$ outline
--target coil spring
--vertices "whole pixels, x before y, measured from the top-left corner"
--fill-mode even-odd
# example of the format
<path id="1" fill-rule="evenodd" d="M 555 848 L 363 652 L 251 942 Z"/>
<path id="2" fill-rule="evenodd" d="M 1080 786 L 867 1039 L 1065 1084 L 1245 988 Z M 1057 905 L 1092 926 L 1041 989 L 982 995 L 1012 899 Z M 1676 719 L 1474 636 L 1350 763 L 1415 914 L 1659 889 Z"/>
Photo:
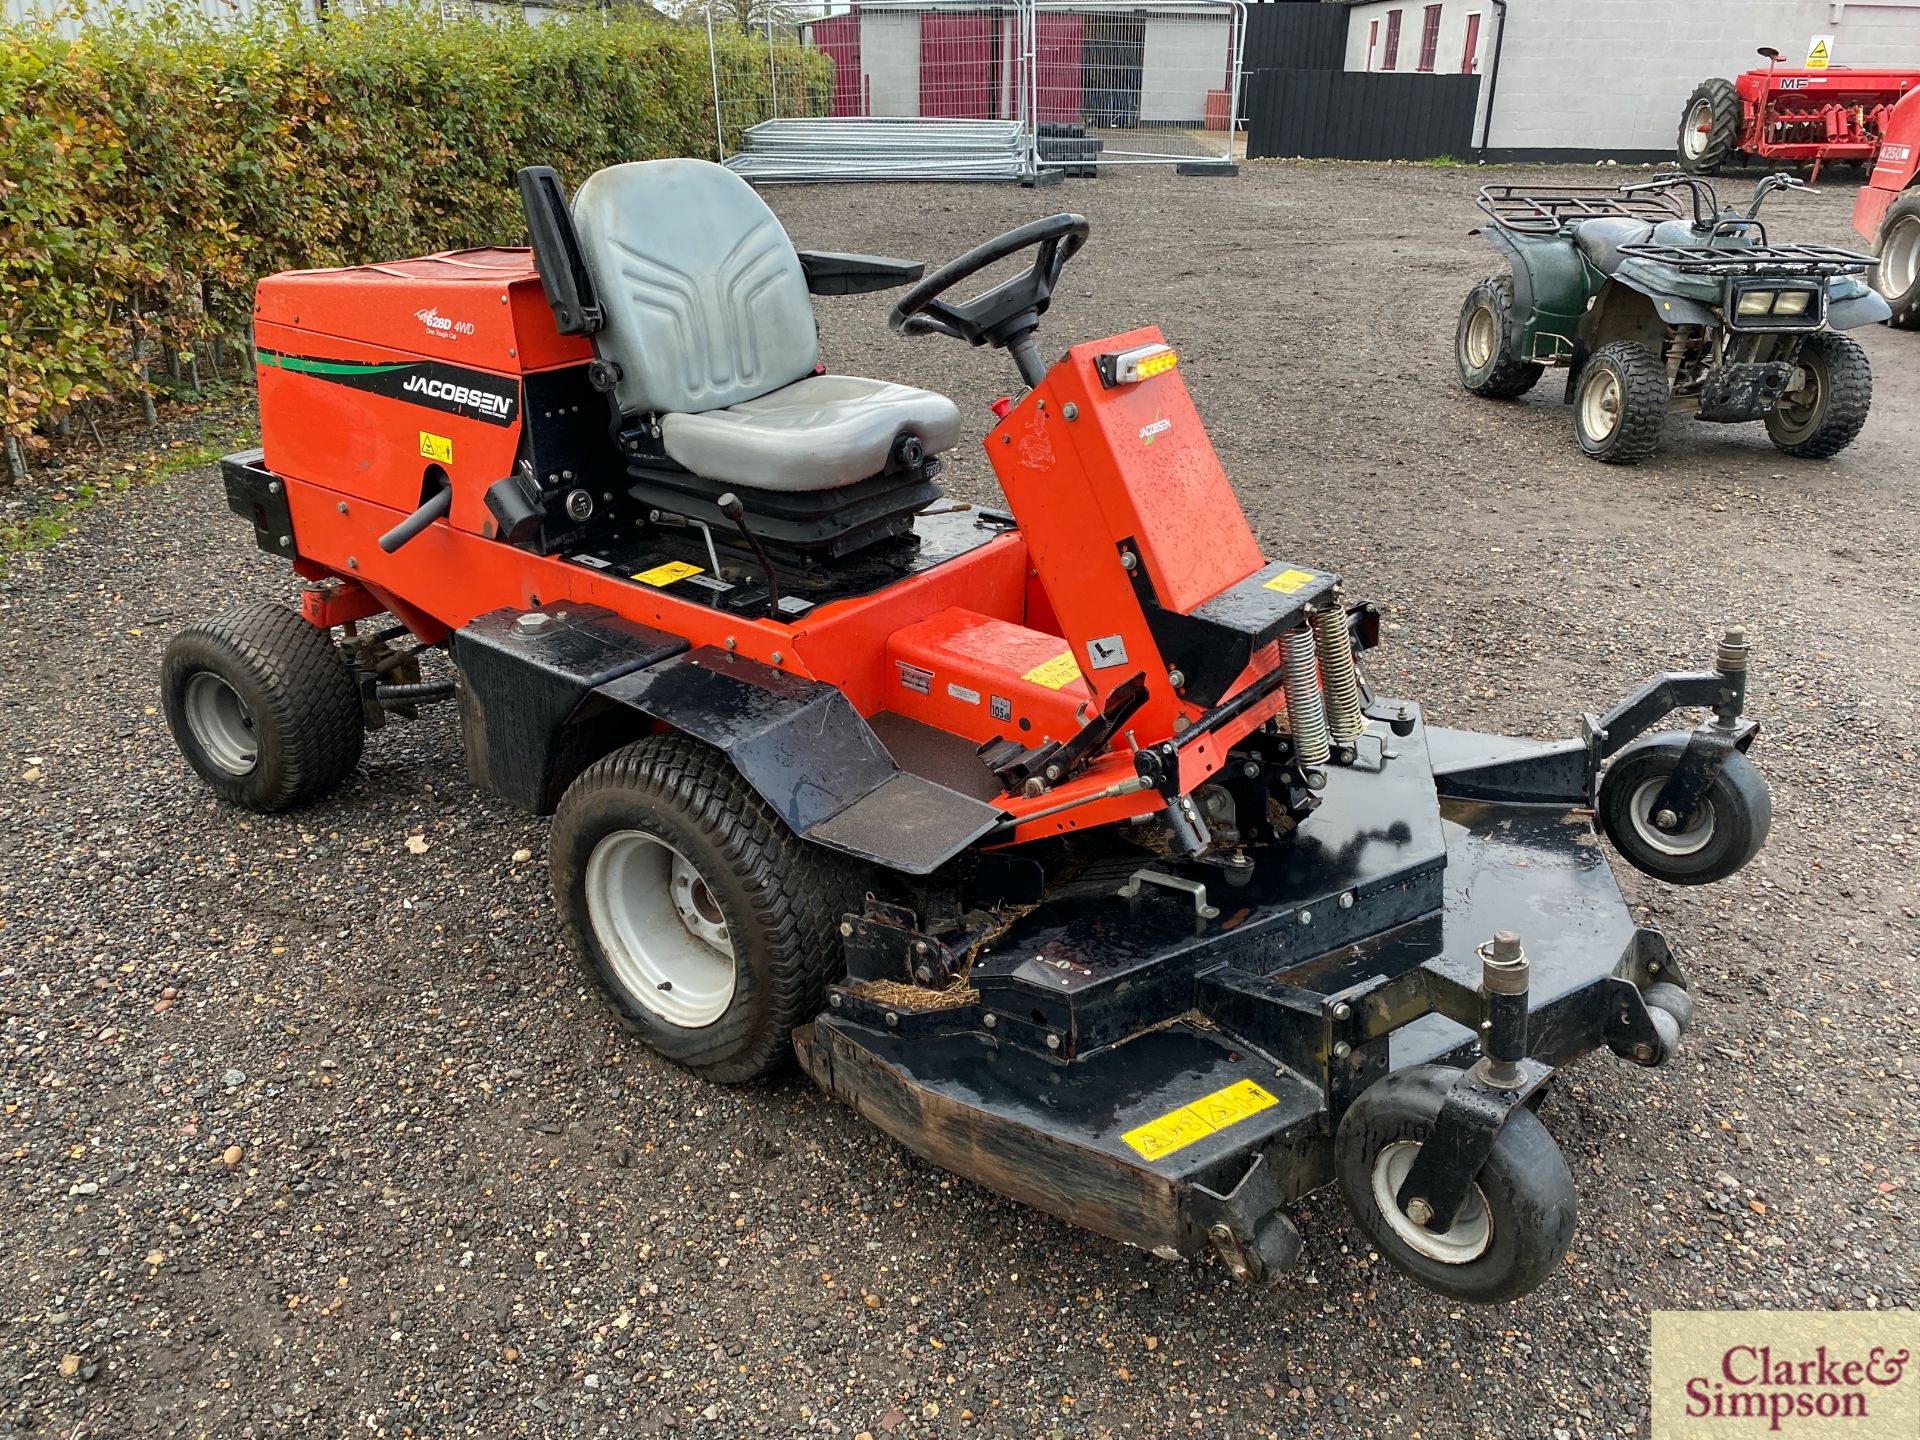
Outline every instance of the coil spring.
<path id="1" fill-rule="evenodd" d="M 1281 638 L 1285 669 L 1283 684 L 1296 757 L 1302 764 L 1321 765 L 1327 762 L 1331 754 L 1326 712 L 1320 685 L 1314 631 L 1301 625 Z"/>
<path id="2" fill-rule="evenodd" d="M 1334 743 L 1351 743 L 1364 732 L 1366 722 L 1362 713 L 1358 679 L 1344 606 L 1334 603 L 1309 617 L 1316 639 L 1321 681 L 1324 689 L 1329 733 Z"/>

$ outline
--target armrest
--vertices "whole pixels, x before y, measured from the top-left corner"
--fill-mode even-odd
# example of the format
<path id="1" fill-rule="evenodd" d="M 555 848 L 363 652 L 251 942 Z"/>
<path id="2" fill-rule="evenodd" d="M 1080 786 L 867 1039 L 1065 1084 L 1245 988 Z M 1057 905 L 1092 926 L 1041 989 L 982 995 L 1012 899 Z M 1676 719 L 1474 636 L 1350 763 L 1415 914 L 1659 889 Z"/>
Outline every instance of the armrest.
<path id="1" fill-rule="evenodd" d="M 924 268 L 922 263 L 887 257 L 843 253 L 798 251 L 798 255 L 810 293 L 824 295 L 842 295 L 868 293 L 908 284 L 921 278 Z"/>

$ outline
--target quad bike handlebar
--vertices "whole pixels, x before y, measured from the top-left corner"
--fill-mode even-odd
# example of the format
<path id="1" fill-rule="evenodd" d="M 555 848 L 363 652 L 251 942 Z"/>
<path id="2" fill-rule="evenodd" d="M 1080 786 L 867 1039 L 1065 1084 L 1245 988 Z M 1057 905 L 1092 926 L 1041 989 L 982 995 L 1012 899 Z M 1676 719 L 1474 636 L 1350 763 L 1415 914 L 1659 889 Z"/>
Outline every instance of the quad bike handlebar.
<path id="1" fill-rule="evenodd" d="M 1091 229 L 1086 217 L 1068 212 L 1028 223 L 970 250 L 926 277 L 899 299 L 889 316 L 890 329 L 906 334 L 940 333 L 978 345 L 1009 349 L 1028 386 L 1039 383 L 1045 368 L 1032 344 L 1032 334 L 1065 265 L 1085 243 Z M 956 285 L 1000 261 L 1034 246 L 1039 249 L 1029 269 L 962 303 L 949 303 L 940 298 Z"/>
<path id="2" fill-rule="evenodd" d="M 1675 173 L 1662 173 L 1647 181 L 1620 185 L 1621 193 L 1663 191 L 1685 187 L 1690 192 L 1693 208 L 1693 228 L 1699 232 L 1717 229 L 1722 219 L 1719 201 L 1711 183 L 1702 177 Z M 1795 189 L 1818 195 L 1817 188 L 1784 171 L 1767 174 L 1756 183 L 1744 220 L 1754 221 L 1766 197 L 1778 189 Z"/>

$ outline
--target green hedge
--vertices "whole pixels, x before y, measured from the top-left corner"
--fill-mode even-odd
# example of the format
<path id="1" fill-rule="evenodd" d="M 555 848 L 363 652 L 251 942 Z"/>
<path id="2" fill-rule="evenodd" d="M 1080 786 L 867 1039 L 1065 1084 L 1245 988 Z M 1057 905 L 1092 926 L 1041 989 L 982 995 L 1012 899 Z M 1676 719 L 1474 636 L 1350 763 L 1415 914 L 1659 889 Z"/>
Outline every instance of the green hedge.
<path id="1" fill-rule="evenodd" d="M 145 390 L 140 360 L 243 331 L 255 279 L 278 269 L 359 262 L 467 245 L 518 242 L 523 233 L 511 178 L 521 164 L 552 163 L 573 183 L 603 164 L 664 156 L 713 154 L 711 81 L 705 29 L 602 13 L 538 26 L 390 11 L 315 26 L 289 14 L 220 28 L 185 15 L 91 23 L 76 41 L 41 27 L 0 28 L 0 354 L 6 358 L 1 432 L 20 435 L 87 398 Z M 824 111 L 832 84 L 829 60 L 783 46 L 783 113 Z M 720 65 L 766 77 L 767 42 L 733 32 L 720 38 Z M 728 108 L 730 127 L 759 117 Z"/>

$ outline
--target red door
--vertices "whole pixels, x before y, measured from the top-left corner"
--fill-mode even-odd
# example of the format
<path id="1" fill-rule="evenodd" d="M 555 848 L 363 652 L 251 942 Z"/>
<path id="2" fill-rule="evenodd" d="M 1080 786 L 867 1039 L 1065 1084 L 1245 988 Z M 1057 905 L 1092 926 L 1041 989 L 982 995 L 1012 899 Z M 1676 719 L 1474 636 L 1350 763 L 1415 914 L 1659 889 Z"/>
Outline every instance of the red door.
<path id="1" fill-rule="evenodd" d="M 860 20 L 858 14 L 850 13 L 821 19 L 811 24 L 810 33 L 813 45 L 832 60 L 834 67 L 834 84 L 830 113 L 834 117 L 858 116 L 863 112 L 861 97 Z"/>
<path id="2" fill-rule="evenodd" d="M 1036 14 L 1036 55 L 1037 119 L 1044 122 L 1079 123 L 1083 118 L 1081 74 L 1084 19 L 1079 13 Z"/>
<path id="3" fill-rule="evenodd" d="M 993 100 L 994 22 L 990 13 L 926 13 L 920 16 L 920 71 L 919 114 L 927 118 L 995 118 Z"/>

